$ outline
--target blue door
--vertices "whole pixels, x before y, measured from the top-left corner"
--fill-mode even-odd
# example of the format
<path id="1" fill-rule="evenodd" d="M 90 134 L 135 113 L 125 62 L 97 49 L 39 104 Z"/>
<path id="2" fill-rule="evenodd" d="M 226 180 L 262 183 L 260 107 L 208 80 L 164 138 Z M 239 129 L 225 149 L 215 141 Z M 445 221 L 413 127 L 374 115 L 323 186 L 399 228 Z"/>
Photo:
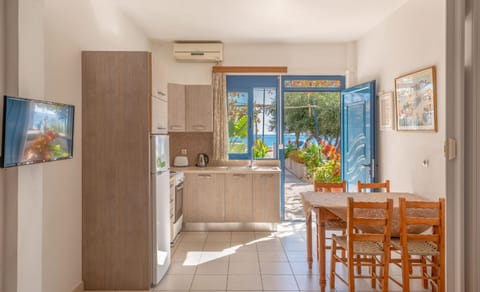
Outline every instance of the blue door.
<path id="1" fill-rule="evenodd" d="M 347 183 L 347 191 L 356 191 L 357 187 L 356 185 L 358 180 L 367 183 L 376 182 L 376 173 L 375 169 L 376 159 L 375 120 L 375 80 L 367 83 L 362 84 L 346 89 L 342 91 L 341 104 L 341 138 L 342 145 L 341 149 L 342 157 L 342 177 Z"/>

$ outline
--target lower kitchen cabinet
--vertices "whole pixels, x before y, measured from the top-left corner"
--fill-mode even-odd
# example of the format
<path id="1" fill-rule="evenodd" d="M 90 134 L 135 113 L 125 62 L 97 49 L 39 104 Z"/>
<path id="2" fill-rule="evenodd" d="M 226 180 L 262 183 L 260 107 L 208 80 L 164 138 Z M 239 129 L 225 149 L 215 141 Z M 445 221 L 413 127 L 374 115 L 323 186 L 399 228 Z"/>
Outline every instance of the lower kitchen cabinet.
<path id="1" fill-rule="evenodd" d="M 269 173 L 267 174 L 254 174 L 253 177 L 254 211 L 254 222 L 280 222 L 280 177 L 279 173 Z"/>
<path id="2" fill-rule="evenodd" d="M 234 173 L 225 175 L 225 222 L 253 222 L 254 217 L 253 214 L 253 201 L 252 174 L 246 174 Z"/>
<path id="3" fill-rule="evenodd" d="M 184 222 L 222 222 L 225 220 L 224 215 L 224 204 L 225 204 L 223 192 L 224 188 L 225 174 L 200 173 L 202 174 L 186 174 L 185 180 L 184 199 Z"/>

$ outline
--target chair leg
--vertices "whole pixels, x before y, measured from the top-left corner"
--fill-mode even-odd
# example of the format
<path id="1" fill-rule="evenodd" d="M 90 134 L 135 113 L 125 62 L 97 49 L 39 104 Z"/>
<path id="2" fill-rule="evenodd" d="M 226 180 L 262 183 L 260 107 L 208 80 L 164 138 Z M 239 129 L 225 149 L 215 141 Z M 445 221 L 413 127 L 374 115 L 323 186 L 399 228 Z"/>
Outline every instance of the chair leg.
<path id="1" fill-rule="evenodd" d="M 356 258 L 356 260 L 358 264 L 356 268 L 356 271 L 358 275 L 361 275 L 361 265 L 362 257 L 361 255 L 357 255 Z"/>
<path id="2" fill-rule="evenodd" d="M 389 270 L 389 263 L 390 261 L 388 256 L 381 258 L 381 265 L 382 269 L 381 274 L 383 278 L 382 279 L 382 291 L 384 292 L 388 292 Z"/>
<path id="3" fill-rule="evenodd" d="M 354 268 L 354 257 L 353 253 L 347 253 L 348 259 L 348 282 L 349 292 L 355 292 L 355 287 Z"/>
<path id="4" fill-rule="evenodd" d="M 336 243 L 333 239 L 332 241 L 331 246 L 331 259 L 330 266 L 330 289 L 335 289 L 335 282 L 336 264 Z"/>
<path id="5" fill-rule="evenodd" d="M 410 292 L 409 281 L 409 277 L 411 273 L 411 269 L 410 260 L 409 261 L 410 256 L 402 251 L 401 257 L 402 277 L 402 291 L 405 292 Z"/>
<path id="6" fill-rule="evenodd" d="M 423 287 L 424 289 L 428 289 L 428 280 L 426 275 L 428 271 L 427 272 L 426 259 L 424 256 L 421 256 L 422 273 Z"/>
<path id="7" fill-rule="evenodd" d="M 374 289 L 376 289 L 376 260 L 375 256 L 372 256 L 371 259 L 371 287 Z"/>

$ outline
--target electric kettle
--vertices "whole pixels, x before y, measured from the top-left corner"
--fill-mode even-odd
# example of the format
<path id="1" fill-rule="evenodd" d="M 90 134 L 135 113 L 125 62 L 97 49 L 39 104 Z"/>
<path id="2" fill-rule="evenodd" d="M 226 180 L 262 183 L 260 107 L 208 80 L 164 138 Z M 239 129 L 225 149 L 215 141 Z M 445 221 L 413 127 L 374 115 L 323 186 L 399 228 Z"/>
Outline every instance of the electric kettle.
<path id="1" fill-rule="evenodd" d="M 197 157 L 197 162 L 196 166 L 199 167 L 206 167 L 209 161 L 209 158 L 207 154 L 203 153 L 199 153 Z"/>

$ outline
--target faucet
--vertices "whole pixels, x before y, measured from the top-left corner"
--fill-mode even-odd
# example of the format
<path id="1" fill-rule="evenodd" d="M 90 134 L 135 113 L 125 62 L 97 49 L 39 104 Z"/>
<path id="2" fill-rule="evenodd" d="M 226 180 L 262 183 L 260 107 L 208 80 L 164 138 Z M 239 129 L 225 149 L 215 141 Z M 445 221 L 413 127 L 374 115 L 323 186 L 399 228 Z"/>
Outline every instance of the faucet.
<path id="1" fill-rule="evenodd" d="M 252 146 L 251 156 L 249 168 L 251 168 L 251 169 L 255 167 L 254 164 L 254 152 L 255 146 Z"/>

